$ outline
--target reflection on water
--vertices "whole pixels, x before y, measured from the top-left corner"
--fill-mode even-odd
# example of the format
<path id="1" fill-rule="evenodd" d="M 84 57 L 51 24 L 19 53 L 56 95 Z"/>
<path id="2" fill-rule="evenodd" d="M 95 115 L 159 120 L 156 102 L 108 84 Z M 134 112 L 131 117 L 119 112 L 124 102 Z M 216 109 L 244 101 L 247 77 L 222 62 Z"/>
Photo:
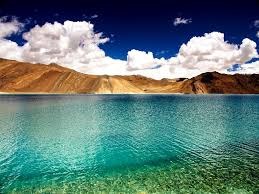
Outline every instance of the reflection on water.
<path id="1" fill-rule="evenodd" d="M 116 192 L 162 192 L 169 191 L 179 193 L 205 192 L 212 193 L 255 193 L 259 191 L 259 96 L 253 95 L 206 95 L 202 96 L 182 95 L 96 95 L 14 96 L 2 95 L 0 99 L 0 192 L 20 192 L 24 193 L 35 192 Z"/>

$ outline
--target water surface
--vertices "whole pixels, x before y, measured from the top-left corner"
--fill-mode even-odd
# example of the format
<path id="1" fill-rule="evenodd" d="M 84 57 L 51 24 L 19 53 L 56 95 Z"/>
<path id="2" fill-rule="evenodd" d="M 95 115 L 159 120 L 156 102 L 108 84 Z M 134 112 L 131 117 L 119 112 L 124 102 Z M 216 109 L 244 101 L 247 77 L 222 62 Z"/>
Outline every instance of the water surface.
<path id="1" fill-rule="evenodd" d="M 156 192 L 189 193 L 259 193 L 259 95 L 253 95 L 25 95 L 0 95 L 0 193 L 52 193 L 105 192 L 152 193 Z"/>

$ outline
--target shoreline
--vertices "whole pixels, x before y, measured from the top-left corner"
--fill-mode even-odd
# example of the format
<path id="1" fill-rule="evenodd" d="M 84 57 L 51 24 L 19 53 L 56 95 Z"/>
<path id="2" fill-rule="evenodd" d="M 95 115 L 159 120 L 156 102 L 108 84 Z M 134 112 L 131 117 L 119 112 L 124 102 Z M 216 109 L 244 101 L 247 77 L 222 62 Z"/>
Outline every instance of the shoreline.
<path id="1" fill-rule="evenodd" d="M 209 93 L 199 94 L 189 93 L 191 94 L 185 93 L 45 93 L 41 92 L 37 93 L 38 92 L 33 93 L 29 92 L 18 92 L 12 93 L 4 92 L 0 92 L 0 96 L 5 95 L 43 95 L 41 96 L 48 95 L 84 95 L 97 95 L 95 96 L 102 95 L 183 95 L 187 96 L 192 95 L 198 96 L 213 95 L 259 95 L 259 94 L 253 93 L 240 94 L 230 93 Z"/>

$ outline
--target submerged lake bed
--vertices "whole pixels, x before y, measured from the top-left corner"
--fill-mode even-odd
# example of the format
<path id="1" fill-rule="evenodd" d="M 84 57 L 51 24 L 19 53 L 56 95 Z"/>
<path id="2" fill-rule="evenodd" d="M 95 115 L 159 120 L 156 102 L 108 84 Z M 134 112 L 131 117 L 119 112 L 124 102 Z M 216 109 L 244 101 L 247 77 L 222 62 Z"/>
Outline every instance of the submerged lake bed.
<path id="1" fill-rule="evenodd" d="M 9 95 L 0 95 L 0 193 L 64 193 L 93 192 L 152 193 L 162 193 L 166 192 L 177 193 L 259 193 L 259 95 Z"/>

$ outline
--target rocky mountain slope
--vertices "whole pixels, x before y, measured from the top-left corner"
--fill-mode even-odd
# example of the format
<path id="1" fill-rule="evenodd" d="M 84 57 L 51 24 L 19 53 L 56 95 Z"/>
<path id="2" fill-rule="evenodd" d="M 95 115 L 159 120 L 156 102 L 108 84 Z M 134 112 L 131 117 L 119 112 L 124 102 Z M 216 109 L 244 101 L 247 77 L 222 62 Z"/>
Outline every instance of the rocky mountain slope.
<path id="1" fill-rule="evenodd" d="M 89 75 L 77 72 L 73 70 L 59 66 L 55 64 L 46 65 L 40 64 L 33 64 L 14 61 L 12 60 L 0 59 L 0 92 L 15 93 L 192 93 L 196 94 L 209 93 L 232 93 L 234 94 L 255 93 L 259 94 L 259 74 L 247 75 L 229 75 L 213 72 L 205 73 L 190 79 L 168 79 L 156 80 L 138 75 L 126 76 Z"/>
<path id="2" fill-rule="evenodd" d="M 193 93 L 197 94 L 208 93 L 232 94 L 259 94 L 259 74 L 246 75 L 236 74 L 235 75 L 221 74 L 217 72 L 208 72 L 197 76 L 185 81 L 183 85 L 182 90 L 186 93 Z"/>

